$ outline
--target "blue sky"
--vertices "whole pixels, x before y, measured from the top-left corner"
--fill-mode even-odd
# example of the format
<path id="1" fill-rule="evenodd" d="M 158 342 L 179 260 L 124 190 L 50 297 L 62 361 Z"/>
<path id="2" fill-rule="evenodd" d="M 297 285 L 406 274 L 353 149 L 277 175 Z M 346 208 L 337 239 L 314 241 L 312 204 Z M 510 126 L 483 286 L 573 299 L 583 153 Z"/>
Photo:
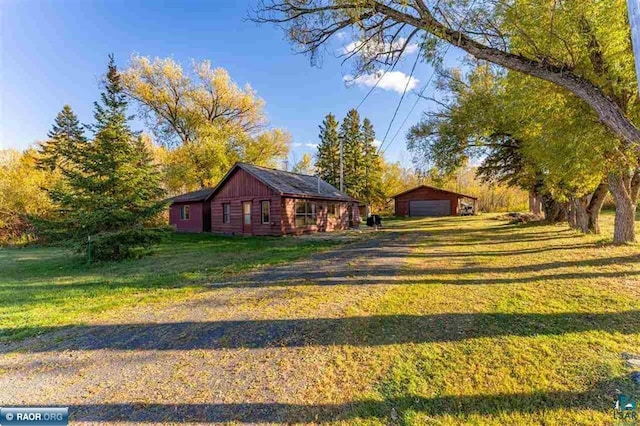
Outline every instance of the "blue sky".
<path id="1" fill-rule="evenodd" d="M 320 68 L 311 66 L 308 56 L 296 54 L 279 29 L 271 25 L 258 25 L 247 20 L 248 11 L 255 1 L 225 1 L 55 0 L 1 0 L 0 8 L 0 147 L 23 149 L 36 141 L 44 139 L 56 114 L 64 104 L 70 104 L 85 124 L 91 122 L 93 103 L 99 96 L 98 80 L 105 71 L 108 53 L 114 53 L 119 66 L 126 66 L 132 53 L 148 56 L 172 57 L 187 68 L 192 60 L 210 59 L 212 66 L 226 68 L 235 82 L 242 85 L 249 83 L 266 102 L 266 112 L 271 126 L 286 129 L 293 137 L 292 159 L 299 159 L 305 152 L 314 153 L 319 124 L 327 113 L 332 112 L 341 118 L 361 101 L 374 80 L 370 78 L 346 88 L 343 78 L 352 72 L 352 64 L 343 64 L 335 55 L 351 41 L 348 36 L 331 43 Z M 400 73 L 385 79 L 360 108 L 360 113 L 373 121 L 378 139 L 383 139 L 416 55 L 414 50 L 395 69 Z M 386 152 L 386 158 L 410 164 L 403 137 L 409 126 L 418 121 L 422 110 L 429 107 L 427 101 L 420 101 L 396 139 Z M 415 101 L 415 93 L 406 95 L 389 137 L 393 136 Z M 414 72 L 416 91 L 431 77 L 431 67 L 420 63 Z M 144 130 L 143 122 L 137 122 L 133 128 Z"/>

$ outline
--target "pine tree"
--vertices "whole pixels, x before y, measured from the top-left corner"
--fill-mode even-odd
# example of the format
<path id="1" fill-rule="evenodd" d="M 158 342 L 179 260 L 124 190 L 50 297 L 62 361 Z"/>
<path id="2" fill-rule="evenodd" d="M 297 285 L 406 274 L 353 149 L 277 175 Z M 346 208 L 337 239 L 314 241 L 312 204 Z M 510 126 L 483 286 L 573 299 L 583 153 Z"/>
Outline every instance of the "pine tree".
<path id="1" fill-rule="evenodd" d="M 380 202 L 384 196 L 384 192 L 382 186 L 382 172 L 383 174 L 382 160 L 377 152 L 375 145 L 375 131 L 372 124 L 368 118 L 364 118 L 361 130 L 362 134 L 362 165 L 361 170 L 363 183 L 362 187 L 361 196 L 362 200 L 370 204 Z"/>
<path id="2" fill-rule="evenodd" d="M 62 166 L 66 166 L 67 159 L 75 145 L 84 145 L 86 142 L 84 131 L 77 117 L 69 105 L 64 105 L 63 109 L 57 114 L 54 124 L 51 130 L 48 134 L 49 139 L 41 144 L 38 153 L 38 166 L 43 169 L 53 171 Z"/>
<path id="3" fill-rule="evenodd" d="M 320 127 L 320 132 L 319 136 L 320 142 L 317 153 L 315 166 L 319 173 L 322 179 L 334 186 L 339 188 L 340 174 L 339 157 L 340 153 L 338 129 L 338 122 L 333 114 L 328 114 Z"/>
<path id="4" fill-rule="evenodd" d="M 67 231 L 75 239 L 85 241 L 87 237 L 102 233 L 138 229 L 158 215 L 166 207 L 162 200 L 161 176 L 153 162 L 151 152 L 139 135 L 131 131 L 128 122 L 127 101 L 113 57 L 110 55 L 108 69 L 100 102 L 95 102 L 95 124 L 90 127 L 94 135 L 94 139 L 84 145 L 72 147 L 64 156 L 68 164 L 62 168 L 64 185 L 51 193 L 52 200 L 57 203 Z"/>
<path id="5" fill-rule="evenodd" d="M 356 199 L 361 198 L 362 194 L 362 189 L 364 184 L 363 180 L 364 174 L 362 169 L 364 153 L 362 149 L 363 145 L 363 139 L 360 124 L 360 118 L 357 110 L 353 109 L 348 112 L 341 125 L 339 135 L 343 145 L 344 181 L 344 186 L 345 192 Z"/>

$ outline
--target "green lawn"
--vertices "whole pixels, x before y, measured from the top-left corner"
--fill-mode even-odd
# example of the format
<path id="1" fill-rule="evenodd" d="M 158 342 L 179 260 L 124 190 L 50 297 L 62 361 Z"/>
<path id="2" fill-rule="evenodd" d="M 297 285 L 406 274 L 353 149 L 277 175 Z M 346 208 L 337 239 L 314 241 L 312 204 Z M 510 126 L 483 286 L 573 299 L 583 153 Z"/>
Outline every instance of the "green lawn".
<path id="1" fill-rule="evenodd" d="M 344 377 L 345 389 L 354 389 L 351 398 L 356 401 L 349 416 L 358 423 L 375 424 L 396 423 L 407 424 L 578 425 L 613 424 L 612 411 L 617 392 L 623 392 L 640 400 L 640 387 L 629 379 L 630 370 L 625 364 L 625 353 L 640 354 L 640 245 L 617 247 L 606 243 L 612 229 L 612 215 L 604 214 L 603 236 L 583 236 L 562 226 L 508 225 L 502 221 L 480 218 L 406 220 L 395 223 L 399 231 L 416 233 L 417 239 L 403 283 L 390 288 L 383 297 L 352 309 L 351 316 L 384 318 L 374 326 L 399 343 L 394 345 L 343 348 L 335 363 L 340 366 L 336 376 Z M 375 329 L 366 321 L 361 328 L 352 330 L 353 335 L 368 335 Z"/>
<path id="2" fill-rule="evenodd" d="M 274 422 L 385 425 L 389 424 L 436 425 L 612 425 L 615 396 L 619 391 L 640 400 L 640 387 L 631 381 L 625 359 L 628 353 L 640 355 L 640 245 L 614 246 L 609 243 L 614 217 L 603 214 L 603 236 L 584 236 L 561 225 L 512 225 L 493 216 L 388 221 L 384 230 L 410 249 L 402 254 L 403 268 L 364 266 L 354 259 L 338 266 L 336 280 L 330 284 L 322 277 L 292 282 L 237 283 L 201 291 L 208 280 L 249 267 L 307 256 L 333 243 L 314 239 L 230 238 L 178 235 L 151 257 L 119 264 L 105 264 L 88 268 L 68 252 L 36 248 L 0 251 L 1 333 L 5 340 L 38 333 L 43 327 L 78 324 L 131 311 L 132 306 L 189 299 L 198 309 L 198 317 L 156 318 L 161 322 L 145 324 L 145 318 L 119 317 L 98 329 L 112 330 L 130 326 L 146 334 L 187 323 L 189 333 L 180 337 L 181 349 L 154 351 L 153 361 L 145 361 L 147 347 L 98 341 L 84 351 L 82 338 L 69 353 L 92 364 L 108 357 L 104 369 L 134 364 L 133 359 L 151 371 L 164 361 L 162 375 L 137 375 L 141 388 L 126 380 L 99 393 L 99 382 L 63 397 L 66 404 L 86 405 L 85 394 L 102 405 L 87 408 L 113 413 L 110 403 L 147 412 L 159 422 L 196 409 L 220 413 L 218 419 Z M 3 362 L 12 360 L 59 362 L 61 354 L 54 352 L 10 354 Z M 368 259 L 385 250 L 383 245 L 364 252 Z M 96 369 L 84 372 L 89 379 L 101 380 Z M 392 256 L 400 250 L 392 247 L 384 256 Z"/>
<path id="3" fill-rule="evenodd" d="M 192 234 L 173 234 L 170 239 L 155 250 L 153 255 L 138 260 L 87 265 L 85 259 L 68 250 L 57 248 L 0 249 L 0 341 L 4 341 L 36 335 L 45 327 L 83 324 L 89 317 L 93 320 L 110 315 L 114 309 L 159 301 L 181 300 L 204 288 L 204 284 L 228 274 L 263 265 L 287 262 L 336 245 L 337 241 L 315 239 L 279 238 L 247 238 Z"/>

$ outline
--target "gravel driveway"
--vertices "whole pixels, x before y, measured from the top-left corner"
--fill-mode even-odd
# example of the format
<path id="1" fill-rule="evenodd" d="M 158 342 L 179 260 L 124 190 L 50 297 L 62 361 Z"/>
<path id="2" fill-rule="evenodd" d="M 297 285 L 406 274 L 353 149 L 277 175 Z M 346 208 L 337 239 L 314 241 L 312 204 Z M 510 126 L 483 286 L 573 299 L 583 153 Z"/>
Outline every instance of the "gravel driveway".
<path id="1" fill-rule="evenodd" d="M 409 235 L 390 231 L 380 231 L 372 238 L 292 263 L 263 269 L 211 284 L 206 290 L 179 304 L 143 306 L 114 313 L 113 320 L 55 331 L 36 338 L 0 347 L 0 401 L 2 405 L 69 405 L 72 423 L 121 422 L 241 422 L 252 423 L 315 422 L 321 419 L 337 419 L 350 405 L 340 388 L 339 379 L 330 376 L 335 351 L 348 341 L 349 321 L 344 321 L 359 303 L 372 303 L 393 284 L 410 250 Z"/>

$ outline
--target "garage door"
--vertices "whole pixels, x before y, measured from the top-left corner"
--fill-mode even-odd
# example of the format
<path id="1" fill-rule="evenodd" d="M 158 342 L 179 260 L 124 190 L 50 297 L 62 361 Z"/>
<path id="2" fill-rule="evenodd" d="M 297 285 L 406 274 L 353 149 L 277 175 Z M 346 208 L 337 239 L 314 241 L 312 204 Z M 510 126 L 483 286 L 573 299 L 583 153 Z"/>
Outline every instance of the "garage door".
<path id="1" fill-rule="evenodd" d="M 423 200 L 421 201 L 410 201 L 410 207 L 409 216 L 446 216 L 450 215 L 450 200 Z"/>

